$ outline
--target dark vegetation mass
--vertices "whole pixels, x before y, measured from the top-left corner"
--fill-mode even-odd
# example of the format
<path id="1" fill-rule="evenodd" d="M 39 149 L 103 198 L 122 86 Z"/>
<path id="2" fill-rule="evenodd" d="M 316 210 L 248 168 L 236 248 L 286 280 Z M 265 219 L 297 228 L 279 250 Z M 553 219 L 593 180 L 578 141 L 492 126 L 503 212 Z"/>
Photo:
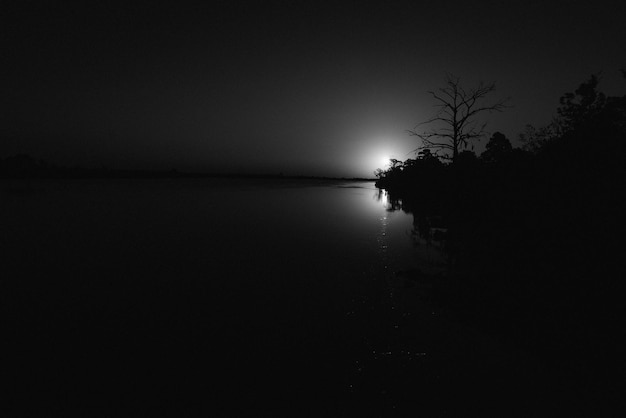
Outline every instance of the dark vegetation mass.
<path id="1" fill-rule="evenodd" d="M 623 353 L 625 278 L 620 227 L 623 223 L 624 165 L 626 161 L 626 97 L 608 97 L 598 90 L 598 78 L 593 76 L 572 93 L 564 94 L 552 123 L 542 128 L 529 127 L 520 137 L 523 147 L 515 149 L 503 133 L 494 132 L 480 157 L 467 149 L 448 159 L 431 146 L 420 147 L 416 158 L 403 161 L 391 160 L 388 170 L 377 170 L 378 187 L 386 189 L 395 208 L 414 213 L 419 232 L 427 233 L 429 226 L 446 227 L 445 247 L 450 259 L 450 272 L 438 287 L 439 302 L 460 320 L 469 322 L 535 353 L 547 366 L 554 367 L 567 378 L 578 379 L 585 388 L 612 399 L 619 399 L 625 376 Z"/>

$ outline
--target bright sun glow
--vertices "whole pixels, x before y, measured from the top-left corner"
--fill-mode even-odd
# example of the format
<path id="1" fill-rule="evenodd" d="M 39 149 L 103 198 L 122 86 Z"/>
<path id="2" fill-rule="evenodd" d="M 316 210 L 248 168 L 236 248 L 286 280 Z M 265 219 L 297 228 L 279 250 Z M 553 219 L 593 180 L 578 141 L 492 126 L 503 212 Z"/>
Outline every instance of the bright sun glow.
<path id="1" fill-rule="evenodd" d="M 388 165 L 389 163 L 389 157 L 387 156 L 381 158 L 380 163 L 383 167 Z"/>

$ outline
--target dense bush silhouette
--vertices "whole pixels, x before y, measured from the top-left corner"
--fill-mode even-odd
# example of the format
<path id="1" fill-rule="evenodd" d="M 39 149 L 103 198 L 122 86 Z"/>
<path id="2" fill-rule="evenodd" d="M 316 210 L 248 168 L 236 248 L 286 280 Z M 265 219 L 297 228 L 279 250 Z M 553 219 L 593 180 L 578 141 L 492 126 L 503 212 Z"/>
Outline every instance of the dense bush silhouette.
<path id="1" fill-rule="evenodd" d="M 511 144 L 504 134 L 497 132 L 492 135 L 489 141 L 486 145 L 486 150 L 481 155 L 482 160 L 488 163 L 499 163 L 506 162 L 510 153 L 511 153 L 513 149 Z"/>

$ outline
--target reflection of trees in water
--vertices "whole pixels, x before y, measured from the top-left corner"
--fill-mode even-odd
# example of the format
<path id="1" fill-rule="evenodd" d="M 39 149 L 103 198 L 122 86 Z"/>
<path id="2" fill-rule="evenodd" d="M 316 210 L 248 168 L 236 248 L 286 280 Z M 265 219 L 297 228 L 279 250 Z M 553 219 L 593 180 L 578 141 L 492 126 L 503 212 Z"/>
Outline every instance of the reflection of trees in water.
<path id="1" fill-rule="evenodd" d="M 412 204 L 411 200 L 403 199 L 393 192 L 378 188 L 374 194 L 374 199 L 383 204 L 387 211 L 391 212 L 401 210 L 406 213 L 413 215 L 413 228 L 411 232 L 411 236 L 415 243 L 422 241 L 428 244 L 435 244 L 443 249 L 447 239 L 447 224 L 442 216 L 425 209 L 417 210 L 416 205 Z"/>
<path id="2" fill-rule="evenodd" d="M 403 199 L 393 194 L 386 190 L 379 188 L 377 188 L 374 194 L 374 199 L 379 202 L 381 202 L 387 211 L 391 212 L 399 210 L 402 210 L 406 213 L 412 213 L 403 206 Z"/>

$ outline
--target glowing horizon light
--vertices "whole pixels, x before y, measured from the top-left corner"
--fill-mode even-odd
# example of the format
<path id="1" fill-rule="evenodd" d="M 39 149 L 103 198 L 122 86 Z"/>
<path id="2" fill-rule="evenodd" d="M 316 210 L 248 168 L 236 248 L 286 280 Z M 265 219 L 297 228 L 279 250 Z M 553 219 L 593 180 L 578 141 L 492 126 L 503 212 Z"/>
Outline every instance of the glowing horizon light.
<path id="1" fill-rule="evenodd" d="M 391 140 L 383 139 L 376 140 L 376 144 L 370 147 L 363 147 L 355 151 L 355 159 L 359 161 L 367 175 L 373 173 L 377 170 L 385 170 L 389 169 L 391 165 L 390 160 L 393 158 L 398 158 L 398 155 L 402 155 L 396 148 L 388 144 L 392 141 Z"/>

